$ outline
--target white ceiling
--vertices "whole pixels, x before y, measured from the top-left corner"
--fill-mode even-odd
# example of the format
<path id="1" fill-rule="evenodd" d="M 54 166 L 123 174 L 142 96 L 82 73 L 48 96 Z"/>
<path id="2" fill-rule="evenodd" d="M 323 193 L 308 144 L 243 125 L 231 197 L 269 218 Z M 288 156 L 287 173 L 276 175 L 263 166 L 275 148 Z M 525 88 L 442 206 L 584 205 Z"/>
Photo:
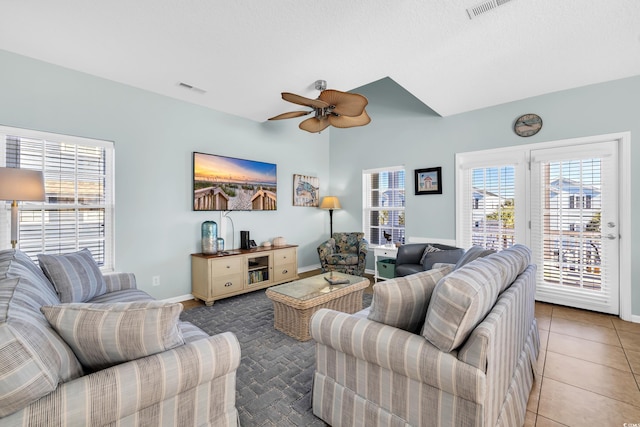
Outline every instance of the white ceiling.
<path id="1" fill-rule="evenodd" d="M 640 0 L 512 0 L 472 20 L 465 11 L 482 0 L 232 0 L 106 0 L 0 0 L 0 49 L 6 50 L 164 95 L 261 122 L 274 115 L 299 108 L 280 99 L 280 92 L 287 91 L 315 98 L 314 80 L 325 79 L 330 89 L 351 90 L 385 77 L 391 78 L 440 115 L 446 116 L 569 88 L 640 75 Z M 179 87 L 179 81 L 206 90 L 204 94 Z"/>

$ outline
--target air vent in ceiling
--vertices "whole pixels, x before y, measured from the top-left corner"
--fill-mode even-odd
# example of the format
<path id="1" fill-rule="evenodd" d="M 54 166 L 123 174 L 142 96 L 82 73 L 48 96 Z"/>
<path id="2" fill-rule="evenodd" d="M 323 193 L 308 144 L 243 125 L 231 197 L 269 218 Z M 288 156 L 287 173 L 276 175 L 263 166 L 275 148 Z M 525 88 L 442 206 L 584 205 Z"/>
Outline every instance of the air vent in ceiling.
<path id="1" fill-rule="evenodd" d="M 206 92 L 206 90 L 188 84 L 183 82 L 179 82 L 178 84 L 179 86 L 190 90 L 201 94 L 205 94 Z"/>
<path id="2" fill-rule="evenodd" d="M 472 19 L 491 10 L 508 2 L 512 0 L 488 0 L 467 9 L 467 12 L 470 19 Z"/>

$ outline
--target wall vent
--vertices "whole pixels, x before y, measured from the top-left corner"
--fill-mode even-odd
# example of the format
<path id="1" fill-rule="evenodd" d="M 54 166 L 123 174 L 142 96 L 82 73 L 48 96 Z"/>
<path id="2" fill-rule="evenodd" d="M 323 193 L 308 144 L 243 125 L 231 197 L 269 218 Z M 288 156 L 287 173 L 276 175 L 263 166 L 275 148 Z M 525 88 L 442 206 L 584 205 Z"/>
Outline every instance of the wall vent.
<path id="1" fill-rule="evenodd" d="M 470 19 L 472 19 L 480 15 L 490 11 L 497 7 L 498 7 L 512 0 L 488 0 L 467 9 L 467 12 Z"/>
<path id="2" fill-rule="evenodd" d="M 178 84 L 179 86 L 184 88 L 201 94 L 205 94 L 206 92 L 206 90 L 199 88 L 189 84 L 183 82 L 179 82 Z"/>

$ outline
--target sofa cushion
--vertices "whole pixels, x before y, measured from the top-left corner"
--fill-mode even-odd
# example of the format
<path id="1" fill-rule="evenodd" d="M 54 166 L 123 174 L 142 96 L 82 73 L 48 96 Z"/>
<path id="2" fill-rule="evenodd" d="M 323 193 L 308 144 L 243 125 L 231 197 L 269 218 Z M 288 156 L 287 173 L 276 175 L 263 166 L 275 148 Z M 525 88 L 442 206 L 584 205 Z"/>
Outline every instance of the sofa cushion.
<path id="1" fill-rule="evenodd" d="M 92 370 L 100 370 L 116 364 L 161 352 L 185 344 L 178 324 L 179 316 L 182 310 L 182 304 L 157 301 L 104 304 L 93 304 L 75 303 L 41 307 L 41 309 L 47 319 L 74 351 L 83 366 Z"/>
<path id="2" fill-rule="evenodd" d="M 89 250 L 85 248 L 77 252 L 63 255 L 51 255 L 39 254 L 38 258 L 40 266 L 46 275 L 54 285 L 62 303 L 82 302 L 86 302 L 106 292 L 106 285 L 99 268 L 92 256 Z"/>
<path id="3" fill-rule="evenodd" d="M 335 254 L 331 254 L 327 257 L 326 262 L 331 265 L 351 265 L 358 264 L 358 253 L 337 253 Z"/>
<path id="4" fill-rule="evenodd" d="M 505 250 L 482 258 L 478 258 L 459 269 L 455 270 L 439 282 L 433 292 L 422 332 L 423 336 L 442 351 L 449 352 L 457 348 L 462 344 L 477 325 L 489 312 L 495 303 L 500 293 L 511 285 L 518 275 L 524 271 L 530 262 L 530 250 L 525 246 L 519 244 Z"/>
<path id="5" fill-rule="evenodd" d="M 500 291 L 501 285 L 501 276 L 500 268 L 486 258 L 480 258 L 453 272 L 439 282 L 432 296 L 427 312 L 422 334 L 425 338 L 442 351 L 449 352 L 461 345 L 479 321 L 483 319 L 494 304 Z"/>
<path id="6" fill-rule="evenodd" d="M 468 249 L 460 259 L 456 262 L 454 269 L 458 269 L 470 262 L 476 259 L 495 253 L 495 251 L 490 249 L 486 249 L 482 247 L 478 246 L 473 246 Z"/>
<path id="7" fill-rule="evenodd" d="M 422 272 L 381 282 L 374 285 L 374 293 L 368 319 L 405 330 L 414 333 L 419 333 L 425 319 L 427 309 L 433 290 L 440 279 L 451 271 L 451 266 Z"/>
<path id="8" fill-rule="evenodd" d="M 335 241 L 336 251 L 340 253 L 346 253 L 355 254 L 356 258 L 359 251 L 361 241 L 364 237 L 364 233 L 358 232 L 349 232 L 345 233 L 334 233 L 332 237 Z"/>
<path id="9" fill-rule="evenodd" d="M 53 287 L 37 265 L 24 253 L 13 249 L 0 251 L 0 417 L 5 417 L 55 390 L 59 382 L 66 382 L 83 375 L 82 367 L 71 350 L 61 338 L 51 327 L 40 310 L 41 305 L 59 304 L 59 300 Z"/>
<path id="10" fill-rule="evenodd" d="M 436 247 L 430 244 L 427 244 L 422 255 L 419 264 L 423 264 L 427 257 L 429 253 L 442 251 L 442 249 Z"/>
<path id="11" fill-rule="evenodd" d="M 449 263 L 454 264 L 463 256 L 465 251 L 461 247 L 456 249 L 435 251 L 426 253 L 422 262 L 423 270 L 430 270 L 435 263 Z"/>

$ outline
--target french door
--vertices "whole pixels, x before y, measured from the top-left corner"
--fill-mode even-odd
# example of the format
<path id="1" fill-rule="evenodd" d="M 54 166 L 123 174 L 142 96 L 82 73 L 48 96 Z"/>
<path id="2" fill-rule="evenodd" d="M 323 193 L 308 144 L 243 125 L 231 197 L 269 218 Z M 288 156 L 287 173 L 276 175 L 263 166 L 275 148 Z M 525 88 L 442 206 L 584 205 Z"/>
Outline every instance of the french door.
<path id="1" fill-rule="evenodd" d="M 593 137 L 574 141 L 562 141 L 460 154 L 456 156 L 457 173 L 456 208 L 457 246 L 468 247 L 475 245 L 501 250 L 516 243 L 526 244 L 532 249 L 533 261 L 538 267 L 536 300 L 613 314 L 620 314 L 620 233 L 618 151 L 626 137 L 609 140 L 605 137 Z"/>
<path id="2" fill-rule="evenodd" d="M 619 257 L 617 151 L 617 141 L 611 141 L 577 146 L 531 150 L 531 247 L 538 267 L 537 290 L 537 299 L 543 301 L 614 314 L 619 314 Z"/>

